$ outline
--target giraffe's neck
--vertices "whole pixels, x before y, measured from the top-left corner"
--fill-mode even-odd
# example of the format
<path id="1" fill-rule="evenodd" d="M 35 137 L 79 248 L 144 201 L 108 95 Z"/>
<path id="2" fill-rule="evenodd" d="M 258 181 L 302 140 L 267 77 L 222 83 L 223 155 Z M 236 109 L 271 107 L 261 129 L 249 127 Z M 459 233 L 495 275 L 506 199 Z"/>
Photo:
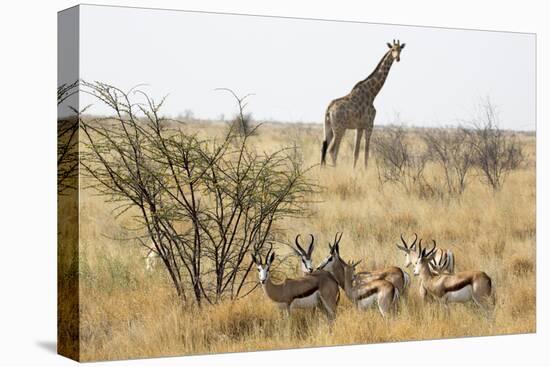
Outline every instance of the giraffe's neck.
<path id="1" fill-rule="evenodd" d="M 367 78 L 360 82 L 354 87 L 353 91 L 357 90 L 357 92 L 363 93 L 367 93 L 369 102 L 372 102 L 383 86 L 385 82 L 390 69 L 393 63 L 393 58 L 391 55 L 391 51 L 388 51 L 382 58 L 379 63 L 375 69 Z"/>

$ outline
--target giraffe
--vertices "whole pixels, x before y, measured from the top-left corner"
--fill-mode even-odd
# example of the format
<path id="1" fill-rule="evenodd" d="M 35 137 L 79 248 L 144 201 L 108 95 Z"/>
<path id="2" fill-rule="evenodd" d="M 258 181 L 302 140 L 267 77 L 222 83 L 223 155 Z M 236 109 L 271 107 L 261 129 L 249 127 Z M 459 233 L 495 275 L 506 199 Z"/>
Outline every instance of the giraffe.
<path id="1" fill-rule="evenodd" d="M 322 144 L 321 155 L 321 166 L 326 165 L 326 157 L 327 149 L 335 166 L 341 141 L 347 129 L 356 129 L 353 166 L 355 169 L 359 154 L 361 139 L 365 133 L 365 144 L 364 163 L 366 169 L 368 164 L 370 138 L 372 133 L 376 110 L 373 105 L 373 101 L 383 86 L 394 60 L 399 62 L 401 53 L 406 43 L 400 44 L 400 40 L 393 40 L 393 44 L 387 43 L 389 49 L 384 55 L 372 73 L 365 79 L 357 83 L 347 95 L 332 101 L 326 109 L 324 130 L 325 138 Z"/>

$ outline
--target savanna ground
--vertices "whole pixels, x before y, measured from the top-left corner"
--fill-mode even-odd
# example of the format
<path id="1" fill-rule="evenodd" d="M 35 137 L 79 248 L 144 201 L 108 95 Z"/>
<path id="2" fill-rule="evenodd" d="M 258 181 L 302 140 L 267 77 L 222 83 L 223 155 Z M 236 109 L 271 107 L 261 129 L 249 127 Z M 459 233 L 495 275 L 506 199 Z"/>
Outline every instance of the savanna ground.
<path id="1" fill-rule="evenodd" d="M 535 300 L 535 135 L 523 134 L 520 139 L 527 157 L 527 163 L 510 174 L 500 191 L 495 192 L 473 175 L 469 176 L 466 191 L 459 197 L 419 197 L 391 184 L 380 184 L 373 154 L 368 169 L 351 170 L 352 133 L 348 132 L 341 149 L 338 167 L 314 168 L 309 173 L 322 188 L 313 207 L 313 215 L 300 219 L 285 220 L 277 225 L 288 235 L 280 240 L 292 243 L 296 234 L 314 233 L 317 245 L 313 256 L 316 264 L 328 254 L 327 244 L 337 231 L 344 233 L 340 247 L 343 259 L 363 259 L 359 271 L 393 265 L 403 266 L 404 256 L 395 246 L 401 233 L 411 239 L 414 231 L 426 240 L 435 238 L 439 246 L 451 248 L 455 253 L 457 270 L 483 270 L 491 276 L 496 294 L 496 305 L 492 318 L 481 315 L 473 305 L 452 305 L 448 314 L 439 304 L 421 302 L 418 296 L 418 280 L 412 276 L 412 269 L 407 269 L 412 279 L 411 290 L 401 299 L 398 315 L 384 320 L 375 308 L 365 312 L 357 311 L 342 292 L 336 321 L 331 328 L 321 312 L 297 311 L 287 320 L 267 298 L 260 288 L 241 300 L 198 308 L 192 304 L 182 306 L 160 263 L 151 273 L 145 270 L 144 249 L 135 243 L 121 240 L 134 226 L 130 213 L 115 220 L 112 206 L 89 190 L 80 191 L 79 304 L 80 361 L 291 348 L 535 332 L 536 319 Z M 265 124 L 251 140 L 258 149 L 273 150 L 278 147 L 297 144 L 306 166 L 318 164 L 322 133 L 321 125 L 291 124 Z M 187 133 L 196 132 L 205 136 L 222 134 L 223 124 L 188 123 L 182 127 Z M 272 274 L 278 280 L 299 275 L 298 258 L 291 256 L 285 261 L 292 267 Z M 76 215 L 76 207 L 66 206 L 67 198 L 60 197 L 60 219 Z M 434 166 L 427 166 L 426 175 L 436 177 L 442 173 Z M 61 252 L 60 268 L 65 267 L 71 254 Z M 280 246 L 275 249 L 279 257 L 290 253 L 288 247 Z M 407 131 L 415 139 L 418 131 L 411 129 Z M 74 235 L 61 231 L 60 237 Z M 256 271 L 249 275 L 257 280 Z"/>

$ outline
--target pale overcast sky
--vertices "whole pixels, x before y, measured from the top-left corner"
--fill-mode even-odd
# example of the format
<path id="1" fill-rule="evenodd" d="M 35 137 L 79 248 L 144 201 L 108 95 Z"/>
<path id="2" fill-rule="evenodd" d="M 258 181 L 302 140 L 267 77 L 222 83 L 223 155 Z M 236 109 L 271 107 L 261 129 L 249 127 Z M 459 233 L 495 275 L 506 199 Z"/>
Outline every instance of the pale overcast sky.
<path id="1" fill-rule="evenodd" d="M 375 123 L 381 125 L 392 123 L 397 112 L 402 121 L 413 126 L 454 125 L 471 117 L 480 100 L 488 96 L 498 106 L 502 128 L 522 130 L 535 130 L 535 35 L 528 34 L 445 29 L 360 23 L 196 13 L 177 11 L 91 6 L 81 6 L 80 23 L 80 74 L 82 79 L 104 81 L 124 89 L 140 83 L 148 84 L 145 90 L 155 98 L 170 94 L 163 110 L 172 116 L 191 109 L 196 117 L 205 118 L 230 117 L 236 110 L 231 96 L 213 89 L 221 87 L 231 88 L 239 94 L 255 93 L 249 100 L 248 110 L 256 119 L 265 120 L 322 122 L 326 107 L 331 100 L 347 94 L 355 83 L 369 75 L 387 49 L 386 43 L 395 38 L 407 44 L 401 55 L 401 61 L 393 65 L 386 83 L 374 103 L 378 112 Z M 83 97 L 81 105 L 91 102 Z M 96 113 L 106 112 L 96 107 Z"/>

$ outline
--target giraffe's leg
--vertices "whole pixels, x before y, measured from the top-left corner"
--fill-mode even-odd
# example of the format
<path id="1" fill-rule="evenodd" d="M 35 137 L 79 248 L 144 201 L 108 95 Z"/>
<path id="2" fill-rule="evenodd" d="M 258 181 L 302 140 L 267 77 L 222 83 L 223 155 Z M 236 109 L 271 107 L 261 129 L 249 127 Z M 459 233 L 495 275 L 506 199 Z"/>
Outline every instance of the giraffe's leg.
<path id="1" fill-rule="evenodd" d="M 367 126 L 365 133 L 365 164 L 365 169 L 367 169 L 368 165 L 369 153 L 370 143 L 370 139 L 373 131 L 374 121 L 376 113 L 376 111 L 373 106 L 372 108 L 371 115 L 369 120 Z"/>
<path id="2" fill-rule="evenodd" d="M 359 155 L 361 142 L 362 136 L 364 132 L 364 129 L 362 129 L 358 128 L 357 130 L 356 128 L 356 136 L 354 150 L 354 161 L 353 166 L 355 169 Z"/>
<path id="3" fill-rule="evenodd" d="M 329 148 L 329 152 L 331 155 L 334 167 L 335 165 L 336 167 L 336 163 L 339 150 L 341 141 L 344 135 L 345 131 L 344 129 L 339 129 L 334 131 L 334 137 L 332 142 Z"/>

